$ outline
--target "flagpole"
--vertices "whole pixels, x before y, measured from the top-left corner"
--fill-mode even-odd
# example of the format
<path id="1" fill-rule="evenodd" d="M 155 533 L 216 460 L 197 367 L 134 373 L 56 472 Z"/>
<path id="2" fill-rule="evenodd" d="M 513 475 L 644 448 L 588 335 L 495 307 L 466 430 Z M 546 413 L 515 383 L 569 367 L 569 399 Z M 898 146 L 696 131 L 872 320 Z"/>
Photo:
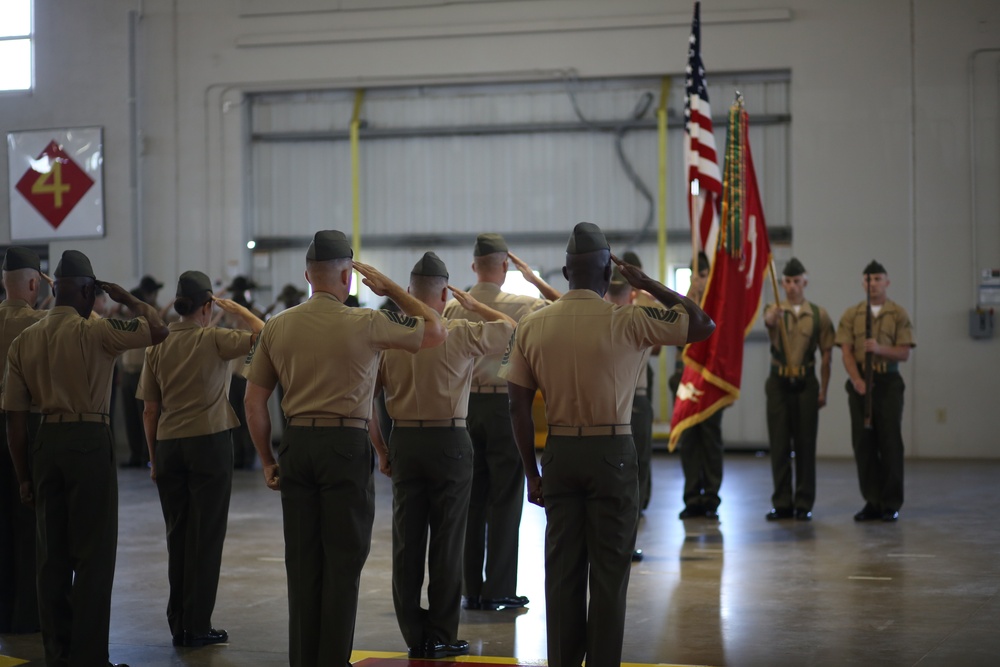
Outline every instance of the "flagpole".
<path id="1" fill-rule="evenodd" d="M 692 257 L 691 266 L 692 274 L 692 278 L 697 275 L 698 269 L 698 251 L 700 243 L 700 223 L 702 212 L 699 205 L 703 202 L 708 202 L 692 192 L 691 191 L 691 181 L 688 184 L 688 195 L 690 200 L 691 222 L 691 235 Z"/>
<path id="2" fill-rule="evenodd" d="M 785 319 L 782 312 L 779 316 L 779 325 L 780 337 L 782 345 L 782 349 L 785 354 L 786 365 L 788 365 L 788 358 L 787 356 L 789 352 L 788 339 L 785 323 Z M 776 274 L 774 260 L 772 255 L 769 262 L 769 273 L 778 308 L 781 310 L 780 301 L 781 301 L 776 278 Z"/>

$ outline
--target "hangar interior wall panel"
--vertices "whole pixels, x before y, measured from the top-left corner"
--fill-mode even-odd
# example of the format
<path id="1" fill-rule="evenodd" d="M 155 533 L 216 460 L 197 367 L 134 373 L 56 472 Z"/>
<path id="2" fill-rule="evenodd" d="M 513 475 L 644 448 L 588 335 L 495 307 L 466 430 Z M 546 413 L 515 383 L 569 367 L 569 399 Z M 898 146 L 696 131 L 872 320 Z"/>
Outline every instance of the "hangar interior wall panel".
<path id="1" fill-rule="evenodd" d="M 453 284 L 466 287 L 472 283 L 470 243 L 454 243 L 486 230 L 540 238 L 512 249 L 562 291 L 563 237 L 575 223 L 586 219 L 632 240 L 622 245 L 636 250 L 651 272 L 656 265 L 655 222 L 640 236 L 651 209 L 624 172 L 616 155 L 614 128 L 630 121 L 645 95 L 653 97 L 641 126 L 624 134 L 623 151 L 654 198 L 658 192 L 658 151 L 655 112 L 660 93 L 660 79 L 627 79 L 398 88 L 366 90 L 360 115 L 360 194 L 362 257 L 405 286 L 410 268 L 422 252 L 434 249 L 450 268 Z M 317 229 L 332 228 L 352 232 L 352 209 L 349 128 L 355 102 L 354 90 L 336 90 L 252 95 L 248 141 L 251 149 L 249 236 L 255 240 L 309 238 Z M 742 92 L 751 120 L 751 143 L 769 227 L 789 227 L 789 75 L 767 73 L 714 80 L 710 87 L 720 168 L 724 157 L 726 127 L 723 120 L 737 90 Z M 668 107 L 668 229 L 681 233 L 688 228 L 683 157 L 683 79 L 673 78 Z M 261 300 L 268 303 L 287 281 L 302 285 L 303 246 L 292 244 L 255 259 L 254 279 L 262 286 Z M 767 441 L 763 416 L 738 404 L 726 412 L 725 435 L 730 441 L 759 443 Z M 748 386 L 762 385 L 767 365 L 767 345 L 756 337 L 748 341 L 744 374 Z M 685 242 L 667 247 L 670 267 L 688 265 L 691 247 Z M 362 286 L 358 295 L 363 304 L 376 308 L 383 301 Z M 570 90 L 587 121 L 602 124 L 603 130 L 586 130 L 575 111 Z M 414 237 L 437 240 L 431 244 L 413 242 Z M 754 126 L 755 116 L 772 119 Z"/>

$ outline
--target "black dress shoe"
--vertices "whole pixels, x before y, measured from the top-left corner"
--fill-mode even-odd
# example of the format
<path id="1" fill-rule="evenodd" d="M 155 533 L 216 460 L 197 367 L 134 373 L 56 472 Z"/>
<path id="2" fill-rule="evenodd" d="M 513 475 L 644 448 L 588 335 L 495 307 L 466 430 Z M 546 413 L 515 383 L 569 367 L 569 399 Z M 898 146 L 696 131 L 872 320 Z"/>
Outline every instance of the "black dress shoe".
<path id="1" fill-rule="evenodd" d="M 475 597 L 467 597 L 463 599 L 462 608 L 469 610 L 478 610 L 482 609 L 482 603 L 480 598 L 477 596 Z"/>
<path id="2" fill-rule="evenodd" d="M 679 513 L 679 519 L 683 520 L 688 519 L 696 518 L 700 518 L 705 516 L 705 512 L 703 509 L 691 507 L 684 507 L 686 508 Z"/>
<path id="3" fill-rule="evenodd" d="M 206 633 L 202 634 L 195 634 L 188 631 L 183 631 L 179 644 L 178 644 L 175 636 L 175 645 L 186 647 L 198 647 L 227 642 L 229 638 L 228 633 L 224 630 L 217 630 L 213 628 Z"/>
<path id="4" fill-rule="evenodd" d="M 899 515 L 898 511 L 892 510 L 885 510 L 881 516 L 881 520 L 885 522 L 894 522 L 898 520 Z"/>
<path id="5" fill-rule="evenodd" d="M 870 505 L 866 504 L 864 508 L 854 515 L 854 520 L 858 522 L 871 521 L 882 519 L 882 514 Z"/>
<path id="6" fill-rule="evenodd" d="M 505 609 L 522 608 L 529 604 L 529 599 L 525 596 L 510 596 L 498 598 L 481 600 L 481 609 L 486 610 L 495 611 Z"/>
<path id="7" fill-rule="evenodd" d="M 793 510 L 789 509 L 779 509 L 773 508 L 765 515 L 766 521 L 774 521 L 793 518 L 794 514 Z"/>
<path id="8" fill-rule="evenodd" d="M 644 555 L 642 549 L 637 549 L 632 552 L 631 561 L 634 562 L 640 562 L 644 559 Z"/>
<path id="9" fill-rule="evenodd" d="M 460 655 L 467 655 L 469 652 L 469 645 L 467 641 L 463 640 L 457 640 L 453 643 L 449 644 L 439 642 L 435 640 L 428 640 L 419 645 L 408 649 L 408 658 L 441 658 Z"/>
<path id="10" fill-rule="evenodd" d="M 812 517 L 812 511 L 801 508 L 795 509 L 795 519 L 799 521 L 810 521 Z"/>

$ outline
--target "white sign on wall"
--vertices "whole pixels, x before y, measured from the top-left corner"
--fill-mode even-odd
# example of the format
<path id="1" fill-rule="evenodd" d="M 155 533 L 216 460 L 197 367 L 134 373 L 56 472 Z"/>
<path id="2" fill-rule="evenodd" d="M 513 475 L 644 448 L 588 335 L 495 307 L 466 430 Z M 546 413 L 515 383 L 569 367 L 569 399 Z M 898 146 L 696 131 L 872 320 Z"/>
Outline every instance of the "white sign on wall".
<path id="1" fill-rule="evenodd" d="M 7 134 L 9 169 L 9 190 L 11 233 L 11 241 L 46 241 L 58 239 L 103 237 L 105 232 L 104 221 L 102 127 L 12 132 Z"/>

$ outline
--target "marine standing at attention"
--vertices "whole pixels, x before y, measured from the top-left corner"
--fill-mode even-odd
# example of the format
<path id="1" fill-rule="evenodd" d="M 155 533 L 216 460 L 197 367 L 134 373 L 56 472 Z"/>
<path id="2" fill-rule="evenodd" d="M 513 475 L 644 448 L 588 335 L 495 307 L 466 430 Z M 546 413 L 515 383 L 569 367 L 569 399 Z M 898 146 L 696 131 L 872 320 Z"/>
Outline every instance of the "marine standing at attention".
<path id="1" fill-rule="evenodd" d="M 860 489 L 866 505 L 854 516 L 855 521 L 897 521 L 903 501 L 903 444 L 901 428 L 905 386 L 897 365 L 909 359 L 910 351 L 916 344 L 912 325 L 905 309 L 886 297 L 890 282 L 886 269 L 873 259 L 864 270 L 863 287 L 867 293 L 867 299 L 846 310 L 839 323 L 835 343 L 841 347 L 844 365 L 849 377 L 846 384 L 852 428 L 852 441 L 858 472 Z M 866 330 L 866 311 L 870 310 L 870 332 Z M 870 401 L 870 414 L 866 404 L 866 396 Z M 866 381 L 866 376 L 872 379 L 871 387 Z"/>
<path id="2" fill-rule="evenodd" d="M 766 408 L 773 482 L 772 508 L 765 516 L 770 521 L 784 519 L 811 520 L 816 491 L 816 445 L 819 409 L 825 405 L 830 376 L 830 364 L 834 339 L 833 325 L 826 310 L 806 300 L 804 293 L 808 280 L 805 268 L 798 259 L 792 258 L 784 267 L 782 281 L 786 301 L 766 309 L 764 320 L 771 343 L 771 373 L 765 383 Z M 820 355 L 820 380 L 816 379 L 815 360 L 817 350 Z"/>

